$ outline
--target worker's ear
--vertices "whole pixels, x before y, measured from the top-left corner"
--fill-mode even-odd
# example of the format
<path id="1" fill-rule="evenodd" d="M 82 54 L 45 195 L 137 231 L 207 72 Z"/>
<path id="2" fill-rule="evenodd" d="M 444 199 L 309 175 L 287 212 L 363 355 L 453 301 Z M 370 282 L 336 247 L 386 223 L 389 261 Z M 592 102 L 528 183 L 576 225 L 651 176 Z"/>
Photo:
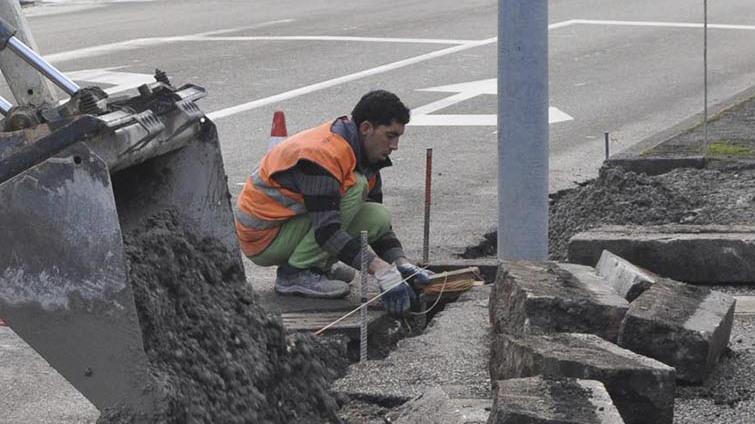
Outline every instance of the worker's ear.
<path id="1" fill-rule="evenodd" d="M 369 121 L 364 120 L 359 126 L 359 130 L 362 135 L 365 136 L 370 134 L 374 128 L 373 124 Z"/>

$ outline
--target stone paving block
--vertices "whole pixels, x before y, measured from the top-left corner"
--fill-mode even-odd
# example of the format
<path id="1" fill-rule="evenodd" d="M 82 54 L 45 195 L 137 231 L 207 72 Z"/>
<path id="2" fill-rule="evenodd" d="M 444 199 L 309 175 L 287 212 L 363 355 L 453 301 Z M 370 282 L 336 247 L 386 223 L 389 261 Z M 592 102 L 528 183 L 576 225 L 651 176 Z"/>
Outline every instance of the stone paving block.
<path id="1" fill-rule="evenodd" d="M 606 341 L 595 335 L 567 333 L 554 333 L 550 335 L 531 336 L 520 338 L 504 334 L 495 335 L 492 347 L 490 366 L 491 377 L 493 381 L 540 375 L 551 378 L 569 377 L 596 380 L 604 384 L 626 424 L 671 424 L 673 420 L 673 409 L 676 384 L 674 368 L 653 359 L 637 354 Z"/>
<path id="2" fill-rule="evenodd" d="M 732 328 L 735 308 L 735 299 L 730 295 L 704 288 L 667 280 L 660 280 L 632 303 L 621 328 L 618 344 L 637 353 L 651 357 L 676 368 L 677 379 L 692 383 L 702 383 L 715 366 L 721 354 L 728 344 Z"/>
<path id="3" fill-rule="evenodd" d="M 654 273 L 639 267 L 619 256 L 607 250 L 603 250 L 595 266 L 595 270 L 597 274 L 605 278 L 610 285 L 622 296 L 630 302 L 634 300 L 660 278 Z"/>
<path id="4" fill-rule="evenodd" d="M 611 287 L 593 272 L 592 268 L 573 264 L 558 264 L 550 262 L 538 262 L 516 261 L 503 264 L 505 269 L 499 272 L 495 286 L 495 293 L 492 297 L 490 314 L 494 332 L 519 335 L 542 334 L 553 332 L 575 332 L 595 334 L 612 341 L 617 341 L 619 327 L 628 308 L 628 302 L 613 291 Z"/>
<path id="5" fill-rule="evenodd" d="M 602 383 L 598 381 L 569 378 L 557 379 L 546 379 L 538 377 L 511 379 L 496 382 L 496 393 L 488 424 L 625 424 Z"/>
<path id="6" fill-rule="evenodd" d="M 690 283 L 712 284 L 725 283 L 755 284 L 755 226 L 697 225 L 670 224 L 655 226 L 608 226 L 577 234 L 569 242 L 569 258 L 570 262 L 592 265 L 604 248 L 637 265 L 649 269 L 661 276 Z"/>

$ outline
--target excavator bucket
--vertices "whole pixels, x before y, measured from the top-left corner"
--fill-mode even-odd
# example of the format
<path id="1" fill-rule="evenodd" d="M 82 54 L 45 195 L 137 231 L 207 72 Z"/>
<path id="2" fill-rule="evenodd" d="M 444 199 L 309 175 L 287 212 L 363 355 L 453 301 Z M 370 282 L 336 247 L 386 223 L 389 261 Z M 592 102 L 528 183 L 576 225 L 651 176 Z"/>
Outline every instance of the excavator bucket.
<path id="1" fill-rule="evenodd" d="M 232 210 L 216 129 L 194 102 L 206 94 L 203 88 L 191 84 L 175 89 L 164 75 L 156 75 L 156 82 L 140 87 L 138 96 L 109 98 L 99 90 L 79 89 L 66 105 L 51 111 L 32 111 L 41 122 L 21 130 L 0 132 L 0 317 L 100 410 L 115 406 L 149 414 L 159 403 L 151 381 L 124 250 L 123 234 L 145 218 L 163 209 L 173 209 L 199 238 L 208 237 L 221 240 L 237 261 L 241 261 L 234 231 Z"/>

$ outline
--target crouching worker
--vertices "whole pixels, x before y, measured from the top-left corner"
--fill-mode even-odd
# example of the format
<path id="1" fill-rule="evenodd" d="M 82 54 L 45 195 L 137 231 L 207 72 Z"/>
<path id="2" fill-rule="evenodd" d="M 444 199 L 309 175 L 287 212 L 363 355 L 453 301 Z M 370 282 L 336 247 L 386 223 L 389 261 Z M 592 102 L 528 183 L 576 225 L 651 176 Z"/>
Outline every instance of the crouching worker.
<path id="1" fill-rule="evenodd" d="M 397 96 L 387 91 L 377 90 L 365 94 L 353 109 L 350 120 L 344 116 L 294 135 L 276 146 L 263 157 L 259 166 L 247 180 L 237 201 L 236 228 L 242 251 L 256 264 L 262 266 L 277 266 L 275 289 L 278 294 L 328 298 L 343 298 L 349 293 L 349 285 L 361 263 L 360 231 L 367 231 L 370 248 L 367 263 L 381 290 L 387 311 L 394 316 L 402 316 L 409 308 L 414 292 L 407 283 L 397 284 L 403 279 L 411 276 L 420 284 L 427 283 L 432 273 L 421 269 L 409 262 L 391 226 L 389 211 L 383 206 L 380 170 L 391 165 L 390 154 L 398 148 L 398 142 L 410 117 L 410 112 Z M 351 267 L 335 266 L 339 260 Z"/>

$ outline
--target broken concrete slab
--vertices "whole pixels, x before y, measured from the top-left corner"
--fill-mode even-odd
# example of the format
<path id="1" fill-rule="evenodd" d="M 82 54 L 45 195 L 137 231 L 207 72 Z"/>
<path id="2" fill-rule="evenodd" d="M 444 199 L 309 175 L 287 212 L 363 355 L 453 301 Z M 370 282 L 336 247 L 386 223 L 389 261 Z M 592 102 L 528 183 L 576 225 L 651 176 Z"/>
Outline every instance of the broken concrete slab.
<path id="1" fill-rule="evenodd" d="M 671 424 L 673 420 L 673 410 L 676 382 L 674 368 L 653 359 L 637 354 L 606 341 L 595 335 L 567 333 L 554 333 L 550 335 L 532 336 L 520 338 L 504 334 L 495 335 L 492 347 L 490 366 L 491 377 L 494 381 L 540 375 L 551 378 L 570 377 L 602 381 L 625 422 L 629 424 Z"/>
<path id="2" fill-rule="evenodd" d="M 608 250 L 637 265 L 651 270 L 659 275 L 679 281 L 710 284 L 721 283 L 755 283 L 755 226 L 693 225 L 670 224 L 655 226 L 612 226 L 602 227 L 575 235 L 569 242 L 569 261 L 589 265 L 594 264 L 603 250 Z"/>
<path id="3" fill-rule="evenodd" d="M 519 335 L 542 334 L 553 332 L 575 332 L 595 334 L 612 341 L 617 340 L 619 327 L 628 308 L 628 302 L 614 292 L 610 286 L 593 272 L 592 268 L 579 265 L 541 262 L 511 261 L 502 265 L 504 269 L 499 271 L 491 304 L 490 317 L 495 332 Z"/>
<path id="4" fill-rule="evenodd" d="M 482 423 L 487 422 L 492 401 L 488 399 L 451 399 L 444 390 L 437 386 L 429 389 L 419 396 L 402 405 L 395 418 L 391 422 L 398 424 L 435 424 L 439 423 L 450 424 L 465 424 Z"/>
<path id="5" fill-rule="evenodd" d="M 490 354 L 490 326 L 487 314 L 490 285 L 473 288 L 462 294 L 456 302 L 447 305 L 444 310 L 436 315 L 422 335 L 401 340 L 395 349 L 382 361 L 368 361 L 352 365 L 345 377 L 334 382 L 333 390 L 354 398 L 378 402 L 403 403 L 421 394 L 430 387 L 439 386 L 453 399 L 492 399 L 488 365 Z"/>
<path id="6" fill-rule="evenodd" d="M 655 274 L 645 269 L 641 268 L 621 257 L 607 250 L 603 250 L 595 266 L 595 270 L 597 274 L 605 278 L 610 285 L 623 297 L 630 302 L 635 299 L 660 278 Z"/>
<path id="7" fill-rule="evenodd" d="M 676 378 L 691 383 L 702 383 L 717 363 L 721 354 L 728 344 L 732 328 L 735 308 L 735 299 L 730 295 L 704 288 L 662 279 L 640 296 L 632 303 L 621 327 L 618 344 L 637 353 L 651 357 L 676 368 Z"/>
<path id="8" fill-rule="evenodd" d="M 546 379 L 538 375 L 537 377 L 511 379 L 496 382 L 496 393 L 488 424 L 625 424 L 602 383 L 598 381 L 569 378 L 555 379 Z"/>

